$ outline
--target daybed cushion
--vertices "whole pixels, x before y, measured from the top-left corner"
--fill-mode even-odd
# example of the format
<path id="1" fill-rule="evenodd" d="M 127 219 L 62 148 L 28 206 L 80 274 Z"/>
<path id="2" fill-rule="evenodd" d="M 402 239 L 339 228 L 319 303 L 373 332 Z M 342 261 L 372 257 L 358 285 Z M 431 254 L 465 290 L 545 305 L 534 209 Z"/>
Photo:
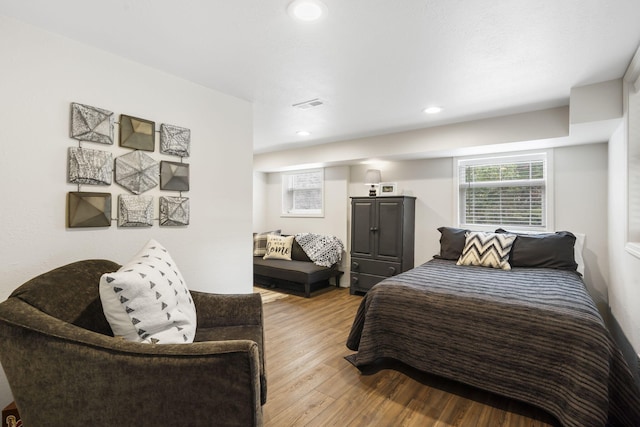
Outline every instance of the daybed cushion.
<path id="1" fill-rule="evenodd" d="M 196 310 L 190 293 L 178 268 L 166 249 L 152 238 L 130 262 L 124 265 L 116 272 L 106 273 L 101 276 L 99 290 L 105 316 L 110 324 L 115 336 L 121 336 L 130 341 L 150 343 L 171 344 L 188 343 L 193 342 L 196 329 Z"/>
<path id="2" fill-rule="evenodd" d="M 311 262 L 303 261 L 270 259 L 266 260 L 256 257 L 254 260 L 254 274 L 267 277 L 299 283 L 315 283 L 323 280 L 327 280 L 335 274 L 335 268 L 329 268 L 317 265 Z"/>

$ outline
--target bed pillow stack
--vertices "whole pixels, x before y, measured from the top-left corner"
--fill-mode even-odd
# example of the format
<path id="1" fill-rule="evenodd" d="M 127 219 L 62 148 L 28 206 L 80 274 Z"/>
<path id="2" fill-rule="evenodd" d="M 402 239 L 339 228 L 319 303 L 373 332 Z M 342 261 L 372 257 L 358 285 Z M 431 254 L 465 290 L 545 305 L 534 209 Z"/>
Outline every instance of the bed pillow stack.
<path id="1" fill-rule="evenodd" d="M 441 227 L 437 229 L 441 233 L 440 244 L 440 253 L 433 257 L 439 259 L 456 260 L 458 265 L 477 265 L 496 268 L 507 269 L 514 267 L 539 268 L 550 268 L 575 271 L 582 275 L 584 271 L 581 254 L 582 244 L 573 233 L 566 231 L 560 231 L 552 233 L 529 233 L 513 232 L 498 228 L 495 233 L 487 232 L 476 232 L 465 229 L 450 227 Z M 509 238 L 498 237 L 498 235 L 509 236 Z"/>

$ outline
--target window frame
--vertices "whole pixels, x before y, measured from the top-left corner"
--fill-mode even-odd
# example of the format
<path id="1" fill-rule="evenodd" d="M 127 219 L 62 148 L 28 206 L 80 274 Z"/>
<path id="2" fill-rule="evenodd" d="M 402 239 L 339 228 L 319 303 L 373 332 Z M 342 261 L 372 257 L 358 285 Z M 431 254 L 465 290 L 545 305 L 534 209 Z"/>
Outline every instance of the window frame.
<path id="1" fill-rule="evenodd" d="M 324 168 L 317 168 L 313 169 L 309 169 L 281 172 L 281 217 L 295 217 L 318 218 L 324 217 L 324 189 L 325 173 Z M 303 209 L 297 210 L 289 207 L 293 202 L 293 197 L 289 200 L 288 195 L 290 190 L 288 183 L 291 176 L 311 173 L 320 173 L 320 201 L 321 205 L 320 209 L 307 210 Z"/>
<path id="2" fill-rule="evenodd" d="M 640 208 L 640 203 L 633 197 L 640 187 L 638 170 L 640 166 L 638 158 L 640 154 L 640 120 L 635 115 L 635 104 L 640 102 L 640 59 L 634 58 L 623 78 L 623 99 L 625 115 L 625 130 L 624 134 L 626 162 L 627 162 L 625 195 L 626 209 L 625 232 L 626 236 L 625 251 L 640 259 L 640 242 L 638 238 L 640 234 L 640 222 L 634 218 Z"/>
<path id="3" fill-rule="evenodd" d="M 453 157 L 453 199 L 454 203 L 453 222 L 460 228 L 482 231 L 493 231 L 497 228 L 503 227 L 510 230 L 538 232 L 554 230 L 554 214 L 553 149 L 511 153 L 494 153 L 490 154 L 459 157 Z M 467 223 L 463 221 L 463 212 L 464 202 L 462 198 L 460 168 L 466 165 L 491 165 L 512 163 L 540 159 L 544 159 L 545 169 L 543 225 L 539 226 L 512 225 L 506 224 L 481 224 Z"/>

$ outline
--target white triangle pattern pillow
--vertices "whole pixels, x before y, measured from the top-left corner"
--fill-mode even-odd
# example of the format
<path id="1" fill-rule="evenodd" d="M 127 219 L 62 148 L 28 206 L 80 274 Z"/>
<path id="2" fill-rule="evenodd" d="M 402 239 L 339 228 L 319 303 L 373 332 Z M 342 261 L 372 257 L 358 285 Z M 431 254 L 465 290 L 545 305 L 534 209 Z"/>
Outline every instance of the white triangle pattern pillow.
<path id="1" fill-rule="evenodd" d="M 190 293 L 179 270 L 167 250 L 152 238 L 135 257 L 116 272 L 103 274 L 100 280 L 100 295 L 105 315 L 115 335 L 131 341 L 160 344 L 193 342 L 196 328 L 196 310 Z"/>

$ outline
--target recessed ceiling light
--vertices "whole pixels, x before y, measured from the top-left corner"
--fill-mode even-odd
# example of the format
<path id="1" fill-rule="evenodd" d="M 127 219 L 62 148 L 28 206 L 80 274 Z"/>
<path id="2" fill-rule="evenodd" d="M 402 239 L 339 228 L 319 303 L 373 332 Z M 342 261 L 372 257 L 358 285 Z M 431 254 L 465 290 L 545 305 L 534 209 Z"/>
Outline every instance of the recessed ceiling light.
<path id="1" fill-rule="evenodd" d="M 309 136 L 312 134 L 308 131 L 300 130 L 302 131 L 298 131 L 295 133 L 299 136 Z"/>
<path id="2" fill-rule="evenodd" d="M 327 6 L 319 0 L 295 0 L 290 3 L 287 9 L 290 16 L 296 19 L 304 21 L 314 21 L 319 19 L 327 13 Z"/>
<path id="3" fill-rule="evenodd" d="M 423 109 L 425 110 L 422 111 L 427 114 L 436 114 L 441 112 L 442 110 L 442 108 L 437 106 L 434 106 Z"/>

